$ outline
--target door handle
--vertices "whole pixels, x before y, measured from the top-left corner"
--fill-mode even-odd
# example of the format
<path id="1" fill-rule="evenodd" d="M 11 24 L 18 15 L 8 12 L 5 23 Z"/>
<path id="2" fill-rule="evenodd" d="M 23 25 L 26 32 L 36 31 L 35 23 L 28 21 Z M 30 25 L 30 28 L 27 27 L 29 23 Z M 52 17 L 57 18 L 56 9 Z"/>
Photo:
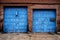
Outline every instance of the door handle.
<path id="1" fill-rule="evenodd" d="M 54 18 L 50 18 L 50 21 L 53 22 L 57 19 Z"/>
<path id="2" fill-rule="evenodd" d="M 16 10 L 16 18 L 18 16 L 18 12 Z"/>

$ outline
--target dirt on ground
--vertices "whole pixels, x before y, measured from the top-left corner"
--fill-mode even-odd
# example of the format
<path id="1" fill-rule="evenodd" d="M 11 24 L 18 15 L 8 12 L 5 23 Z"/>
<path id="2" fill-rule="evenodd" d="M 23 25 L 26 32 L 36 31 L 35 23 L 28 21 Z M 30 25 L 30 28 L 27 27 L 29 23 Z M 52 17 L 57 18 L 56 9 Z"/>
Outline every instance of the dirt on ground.
<path id="1" fill-rule="evenodd" d="M 0 40 L 60 40 L 60 35 L 54 34 L 41 33 L 3 33 L 5 34 L 0 33 Z"/>

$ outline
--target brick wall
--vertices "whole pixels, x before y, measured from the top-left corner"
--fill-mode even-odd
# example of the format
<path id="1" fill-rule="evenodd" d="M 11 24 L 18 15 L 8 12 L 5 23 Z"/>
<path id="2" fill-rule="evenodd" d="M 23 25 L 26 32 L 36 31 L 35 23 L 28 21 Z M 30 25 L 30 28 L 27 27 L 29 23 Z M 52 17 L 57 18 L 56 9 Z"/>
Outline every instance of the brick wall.
<path id="1" fill-rule="evenodd" d="M 1 5 L 0 6 L 0 29 L 2 32 L 3 20 L 3 10 L 2 12 L 3 9 Z"/>
<path id="2" fill-rule="evenodd" d="M 59 3 L 60 1 L 60 0 L 1 0 L 0 3 Z"/>
<path id="3" fill-rule="evenodd" d="M 58 26 L 57 30 L 60 31 L 60 4 L 58 7 L 58 12 L 57 23 L 57 28 Z"/>

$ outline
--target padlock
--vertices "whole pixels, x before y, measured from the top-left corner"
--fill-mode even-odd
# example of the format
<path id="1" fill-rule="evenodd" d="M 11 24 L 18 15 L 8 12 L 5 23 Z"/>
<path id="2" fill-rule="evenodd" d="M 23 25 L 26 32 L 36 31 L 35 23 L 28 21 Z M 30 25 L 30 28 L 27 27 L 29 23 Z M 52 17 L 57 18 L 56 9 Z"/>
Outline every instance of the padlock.
<path id="1" fill-rule="evenodd" d="M 53 22 L 57 19 L 54 18 L 50 18 L 50 21 Z"/>

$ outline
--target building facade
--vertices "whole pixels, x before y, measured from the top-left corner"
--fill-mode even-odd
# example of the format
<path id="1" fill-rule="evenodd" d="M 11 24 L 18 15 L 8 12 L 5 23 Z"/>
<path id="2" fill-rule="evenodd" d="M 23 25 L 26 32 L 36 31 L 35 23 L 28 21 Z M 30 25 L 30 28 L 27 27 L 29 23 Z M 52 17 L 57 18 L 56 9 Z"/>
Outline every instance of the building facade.
<path id="1" fill-rule="evenodd" d="M 7 32 L 60 32 L 60 0 L 0 0 L 0 31 Z"/>

